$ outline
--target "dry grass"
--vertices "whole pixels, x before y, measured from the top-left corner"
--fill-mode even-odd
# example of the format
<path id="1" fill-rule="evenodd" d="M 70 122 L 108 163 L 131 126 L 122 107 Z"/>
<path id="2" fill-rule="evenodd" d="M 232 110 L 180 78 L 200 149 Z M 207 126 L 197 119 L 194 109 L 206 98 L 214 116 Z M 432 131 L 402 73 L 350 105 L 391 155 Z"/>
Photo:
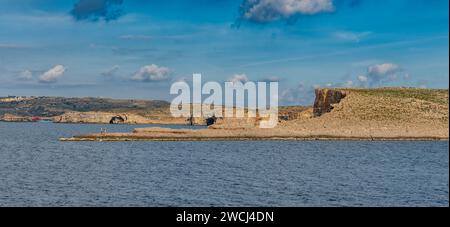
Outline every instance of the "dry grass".
<path id="1" fill-rule="evenodd" d="M 380 88 L 376 89 L 343 89 L 345 90 L 366 96 L 372 96 L 388 98 L 411 99 L 423 100 L 423 101 L 435 103 L 444 105 L 448 105 L 449 103 L 448 89 L 431 89 L 409 88 Z"/>
<path id="2" fill-rule="evenodd" d="M 330 114 L 337 118 L 360 120 L 393 121 L 398 122 L 416 122 L 435 121 L 444 122 L 448 121 L 448 90 L 427 89 L 407 88 L 381 88 L 377 89 L 345 89 L 349 95 L 341 103 L 337 105 L 334 111 Z"/>

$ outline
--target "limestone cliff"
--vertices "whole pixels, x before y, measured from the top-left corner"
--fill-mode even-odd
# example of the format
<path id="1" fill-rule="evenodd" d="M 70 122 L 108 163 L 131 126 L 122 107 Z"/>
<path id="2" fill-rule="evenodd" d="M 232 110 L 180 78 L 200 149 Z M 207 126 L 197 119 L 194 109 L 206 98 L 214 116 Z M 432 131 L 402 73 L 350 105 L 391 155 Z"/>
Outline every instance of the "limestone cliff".
<path id="1" fill-rule="evenodd" d="M 330 112 L 334 108 L 333 105 L 339 103 L 342 99 L 346 97 L 346 92 L 342 90 L 330 89 L 316 89 L 315 92 L 316 97 L 314 102 L 313 113 L 315 117 L 318 117 L 326 113 Z"/>
<path id="2" fill-rule="evenodd" d="M 177 118 L 165 115 L 159 115 L 143 116 L 135 114 L 129 113 L 107 112 L 68 112 L 59 116 L 53 117 L 53 123 L 79 123 L 102 124 L 181 124 L 189 124 L 188 119 L 184 118 Z M 201 121 L 197 119 L 195 122 L 196 125 L 203 125 L 205 121 Z"/>
<path id="3" fill-rule="evenodd" d="M 32 122 L 34 121 L 32 117 L 16 116 L 18 115 L 9 114 L 5 114 L 1 116 L 0 117 L 0 121 L 11 122 Z"/>

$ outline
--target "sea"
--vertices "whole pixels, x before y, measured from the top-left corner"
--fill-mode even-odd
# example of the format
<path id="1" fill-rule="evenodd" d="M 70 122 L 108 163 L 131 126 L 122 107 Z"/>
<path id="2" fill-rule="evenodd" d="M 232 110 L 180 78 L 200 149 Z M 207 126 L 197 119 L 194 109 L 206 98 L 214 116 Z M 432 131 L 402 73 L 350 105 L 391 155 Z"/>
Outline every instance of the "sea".
<path id="1" fill-rule="evenodd" d="M 14 123 L 0 122 L 0 206 L 149 206 L 154 207 L 177 206 L 230 206 L 234 207 L 263 206 L 275 207 L 356 206 L 413 206 L 424 207 L 449 206 L 449 141 L 251 141 L 133 142 L 60 142 L 58 138 L 87 133 L 98 133 L 104 127 L 110 132 L 129 132 L 134 128 L 148 126 L 124 125 L 30 123 Z M 159 126 L 163 127 L 189 128 L 192 126 Z"/>

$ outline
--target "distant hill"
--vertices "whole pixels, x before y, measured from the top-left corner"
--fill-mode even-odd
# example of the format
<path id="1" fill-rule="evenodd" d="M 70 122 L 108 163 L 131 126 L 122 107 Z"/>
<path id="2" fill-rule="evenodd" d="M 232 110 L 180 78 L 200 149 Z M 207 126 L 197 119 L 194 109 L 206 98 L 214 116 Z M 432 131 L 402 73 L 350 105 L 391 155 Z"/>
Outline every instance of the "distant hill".
<path id="1" fill-rule="evenodd" d="M 141 115 L 164 114 L 168 113 L 170 104 L 169 102 L 157 100 L 124 100 L 105 98 L 76 98 L 54 97 L 40 97 L 22 98 L 23 97 L 17 99 L 7 98 L 0 98 L 0 115 L 7 114 L 12 114 L 20 116 L 28 116 L 51 117 L 57 116 L 65 113 L 69 111 L 87 112 L 90 111 L 123 112 L 135 113 Z"/>

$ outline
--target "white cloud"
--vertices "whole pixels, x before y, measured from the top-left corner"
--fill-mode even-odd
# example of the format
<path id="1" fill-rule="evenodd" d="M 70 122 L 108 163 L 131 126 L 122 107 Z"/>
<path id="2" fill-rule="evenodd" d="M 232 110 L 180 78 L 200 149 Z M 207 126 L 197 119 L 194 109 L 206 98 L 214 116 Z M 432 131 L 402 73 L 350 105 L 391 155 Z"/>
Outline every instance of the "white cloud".
<path id="1" fill-rule="evenodd" d="M 358 81 L 364 83 L 368 81 L 368 80 L 367 76 L 363 75 L 361 75 L 357 77 Z"/>
<path id="2" fill-rule="evenodd" d="M 397 79 L 397 73 L 401 72 L 403 70 L 402 69 L 399 65 L 391 63 L 382 63 L 384 64 L 380 64 L 369 66 L 367 71 L 367 75 L 369 86 L 373 87 L 374 86 L 380 86 L 387 83 L 391 82 Z"/>
<path id="3" fill-rule="evenodd" d="M 132 80 L 146 82 L 151 82 L 166 81 L 170 79 L 170 74 L 171 72 L 169 68 L 165 67 L 161 67 L 157 65 L 153 64 L 145 66 L 144 66 L 139 69 L 131 78 Z"/>
<path id="4" fill-rule="evenodd" d="M 332 0 L 244 0 L 241 6 L 241 18 L 252 21 L 261 23 L 265 23 L 275 21 L 281 19 L 287 19 L 293 16 L 298 15 L 312 15 L 324 12 L 330 12 L 334 11 L 334 6 Z"/>
<path id="5" fill-rule="evenodd" d="M 382 64 L 377 64 L 368 66 L 366 75 L 361 75 L 357 77 L 358 82 L 358 86 L 369 87 L 373 87 L 385 85 L 391 82 L 397 81 L 400 79 L 409 80 L 409 74 L 402 75 L 403 70 L 401 66 L 393 63 L 384 63 Z"/>
<path id="6" fill-rule="evenodd" d="M 55 66 L 44 73 L 39 77 L 39 82 L 44 83 L 53 83 L 57 82 L 58 79 L 63 76 L 66 70 L 66 68 L 62 65 L 57 65 Z"/>
<path id="7" fill-rule="evenodd" d="M 236 74 L 234 75 L 228 79 L 229 82 L 233 82 L 234 83 L 238 82 L 245 83 L 249 81 L 248 76 L 247 78 L 246 74 Z"/>
<path id="8" fill-rule="evenodd" d="M 33 76 L 32 72 L 29 70 L 25 70 L 20 72 L 19 73 L 17 77 L 19 80 L 32 80 Z"/>
<path id="9" fill-rule="evenodd" d="M 381 64 L 369 66 L 368 71 L 368 75 L 377 76 L 382 76 L 391 75 L 401 71 L 401 67 L 399 65 L 391 63 L 383 63 L 385 64 Z"/>
<path id="10" fill-rule="evenodd" d="M 309 105 L 313 102 L 315 93 L 314 91 L 316 87 L 314 86 L 307 86 L 303 83 L 299 83 L 296 87 L 289 88 L 287 89 L 283 89 L 281 92 L 280 99 L 280 103 L 283 105 Z"/>

